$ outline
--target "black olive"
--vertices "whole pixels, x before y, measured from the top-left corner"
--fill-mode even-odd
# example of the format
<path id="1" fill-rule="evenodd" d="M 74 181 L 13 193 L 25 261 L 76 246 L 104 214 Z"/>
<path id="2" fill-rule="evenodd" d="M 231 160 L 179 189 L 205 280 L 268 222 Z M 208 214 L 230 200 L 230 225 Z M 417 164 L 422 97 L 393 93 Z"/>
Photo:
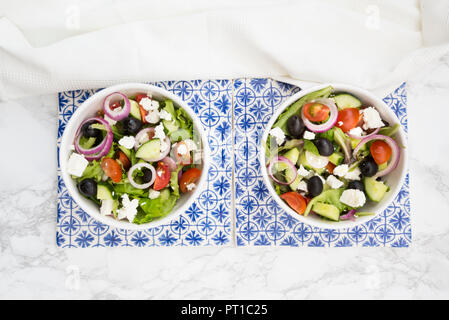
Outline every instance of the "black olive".
<path id="1" fill-rule="evenodd" d="M 152 171 L 147 168 L 142 168 L 143 178 L 142 177 L 143 183 L 147 183 L 151 181 L 152 177 Z"/>
<path id="2" fill-rule="evenodd" d="M 128 117 L 120 121 L 122 128 L 123 133 L 127 135 L 134 135 L 139 132 L 140 128 L 141 130 L 142 125 L 141 121 L 133 117 Z"/>
<path id="3" fill-rule="evenodd" d="M 96 196 L 97 192 L 97 184 L 95 180 L 90 178 L 88 178 L 83 180 L 78 184 L 78 188 L 81 193 L 85 196 L 88 197 L 92 197 Z"/>
<path id="4" fill-rule="evenodd" d="M 323 184 L 321 179 L 317 176 L 313 176 L 308 180 L 307 185 L 308 190 L 308 194 L 313 197 L 318 196 L 323 190 Z"/>
<path id="5" fill-rule="evenodd" d="M 292 115 L 287 121 L 287 129 L 290 135 L 294 137 L 295 138 L 300 138 L 302 137 L 305 130 L 305 126 L 303 120 L 297 115 Z"/>
<path id="6" fill-rule="evenodd" d="M 364 184 L 360 181 L 355 180 L 350 182 L 349 183 L 347 189 L 356 189 L 361 191 L 364 192 L 365 188 L 364 189 Z"/>
<path id="7" fill-rule="evenodd" d="M 334 147 L 332 143 L 332 142 L 325 138 L 319 138 L 313 141 L 318 150 L 321 156 L 329 156 L 334 153 Z"/>
<path id="8" fill-rule="evenodd" d="M 82 131 L 83 136 L 88 137 L 93 137 L 100 138 L 101 136 L 101 130 L 92 128 L 90 126 L 95 123 L 97 123 L 94 121 L 89 121 L 84 124 L 81 129 Z"/>
<path id="9" fill-rule="evenodd" d="M 372 157 L 369 157 L 365 159 L 359 164 L 359 167 L 363 176 L 370 177 L 374 176 L 378 171 L 378 166 L 377 164 Z"/>

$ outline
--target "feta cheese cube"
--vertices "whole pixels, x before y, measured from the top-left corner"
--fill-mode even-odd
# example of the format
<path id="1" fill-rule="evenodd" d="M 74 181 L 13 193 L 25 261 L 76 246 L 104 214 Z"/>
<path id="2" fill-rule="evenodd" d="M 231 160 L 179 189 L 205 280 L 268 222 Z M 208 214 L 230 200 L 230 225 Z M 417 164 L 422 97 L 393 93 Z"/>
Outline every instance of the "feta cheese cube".
<path id="1" fill-rule="evenodd" d="M 145 115 L 145 120 L 149 123 L 154 124 L 158 123 L 160 120 L 160 114 L 158 110 L 150 110 L 146 116 Z"/>
<path id="2" fill-rule="evenodd" d="M 159 102 L 155 100 L 152 100 L 151 104 L 153 109 L 158 109 L 159 107 Z"/>
<path id="3" fill-rule="evenodd" d="M 300 190 L 301 190 L 307 193 L 308 191 L 307 182 L 303 180 L 302 179 L 298 185 L 297 189 Z"/>
<path id="4" fill-rule="evenodd" d="M 352 170 L 347 172 L 344 177 L 348 180 L 360 180 L 360 176 L 361 172 L 359 168 L 357 167 Z"/>
<path id="5" fill-rule="evenodd" d="M 281 128 L 277 127 L 271 129 L 269 133 L 271 136 L 275 138 L 277 145 L 282 145 L 282 144 L 285 140 L 285 135 Z"/>
<path id="6" fill-rule="evenodd" d="M 169 145 L 164 141 L 166 140 L 162 140 L 160 143 L 160 152 L 163 153 L 169 148 Z"/>
<path id="7" fill-rule="evenodd" d="M 155 105 L 154 103 L 153 105 L 153 100 L 147 97 L 140 99 L 140 104 L 146 111 L 157 110 L 159 105 L 160 104 Z"/>
<path id="8" fill-rule="evenodd" d="M 352 129 L 349 132 L 349 134 L 356 136 L 361 136 L 365 133 L 364 132 L 360 127 L 356 127 Z"/>
<path id="9" fill-rule="evenodd" d="M 112 215 L 113 206 L 114 202 L 114 200 L 110 199 L 104 199 L 106 200 L 102 200 L 101 203 L 100 212 L 103 216 Z"/>
<path id="10" fill-rule="evenodd" d="M 125 195 L 122 195 L 122 208 L 118 209 L 117 214 L 118 212 L 118 219 L 120 220 L 126 218 L 129 222 L 133 222 L 134 219 L 137 214 L 137 208 L 139 204 L 139 200 L 137 199 L 130 200 L 127 194 L 123 194 Z"/>
<path id="11" fill-rule="evenodd" d="M 315 133 L 311 132 L 306 130 L 304 133 L 303 138 L 308 140 L 312 140 L 315 139 Z"/>
<path id="12" fill-rule="evenodd" d="M 301 164 L 299 169 L 297 170 L 297 174 L 305 178 L 308 178 L 312 176 L 313 175 L 313 171 L 310 171 L 304 168 L 302 164 Z"/>
<path id="13" fill-rule="evenodd" d="M 354 208 L 361 207 L 365 204 L 366 200 L 365 194 L 361 191 L 356 189 L 348 189 L 344 191 L 343 192 L 340 198 L 340 201 L 345 204 L 349 206 Z"/>
<path id="14" fill-rule="evenodd" d="M 155 199 L 159 197 L 160 193 L 159 191 L 155 191 L 154 189 L 150 189 L 149 192 L 149 198 L 151 199 Z"/>
<path id="15" fill-rule="evenodd" d="M 165 139 L 165 135 L 166 136 L 164 131 L 164 127 L 162 123 L 159 124 L 159 125 L 155 127 L 154 136 L 153 138 L 156 138 L 161 140 L 161 141 Z"/>
<path id="16" fill-rule="evenodd" d="M 340 177 L 344 177 L 348 172 L 349 167 L 348 166 L 347 164 L 337 165 L 333 170 L 333 174 L 338 176 Z"/>
<path id="17" fill-rule="evenodd" d="M 172 115 L 168 112 L 165 110 L 161 110 L 159 114 L 161 120 L 162 119 L 167 120 L 167 121 L 171 121 L 172 119 Z"/>
<path id="18" fill-rule="evenodd" d="M 85 158 L 84 155 L 83 155 L 76 153 L 72 153 L 68 161 L 67 168 L 67 172 L 71 175 L 78 177 L 82 177 L 84 170 L 85 170 L 89 163 Z"/>
<path id="19" fill-rule="evenodd" d="M 367 130 L 368 129 L 375 129 L 384 126 L 383 122 L 378 112 L 375 108 L 371 107 L 369 107 L 362 110 L 361 111 L 363 115 L 363 119 L 364 123 L 363 125 L 363 129 Z"/>
<path id="20" fill-rule="evenodd" d="M 177 149 L 177 153 L 180 155 L 184 155 L 188 153 L 188 150 L 186 145 L 184 144 L 179 144 L 178 148 Z"/>
<path id="21" fill-rule="evenodd" d="M 332 189 L 336 189 L 342 187 L 344 183 L 338 179 L 334 176 L 333 175 L 329 175 L 326 180 L 326 184 L 328 184 Z"/>
<path id="22" fill-rule="evenodd" d="M 131 149 L 133 148 L 135 144 L 135 140 L 134 136 L 125 136 L 119 140 L 119 145 L 120 145 L 127 149 Z"/>

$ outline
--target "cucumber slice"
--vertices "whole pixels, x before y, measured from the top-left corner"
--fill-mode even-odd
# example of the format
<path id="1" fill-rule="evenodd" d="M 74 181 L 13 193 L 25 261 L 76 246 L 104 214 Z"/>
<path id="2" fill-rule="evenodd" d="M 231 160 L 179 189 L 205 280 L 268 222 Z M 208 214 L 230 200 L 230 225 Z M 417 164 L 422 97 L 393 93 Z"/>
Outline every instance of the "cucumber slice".
<path id="1" fill-rule="evenodd" d="M 329 161 L 335 165 L 337 166 L 341 164 L 342 163 L 344 159 L 344 155 L 342 153 L 338 152 L 334 152 L 329 158 Z"/>
<path id="2" fill-rule="evenodd" d="M 130 104 L 131 106 L 130 111 L 130 115 L 137 119 L 141 121 L 142 120 L 141 117 L 139 104 L 135 101 L 130 99 Z"/>
<path id="3" fill-rule="evenodd" d="M 341 93 L 335 95 L 334 98 L 336 104 L 340 109 L 353 108 L 359 108 L 362 106 L 362 102 L 358 99 L 352 95 L 348 93 Z"/>
<path id="4" fill-rule="evenodd" d="M 97 186 L 97 196 L 96 194 L 97 199 L 102 200 L 112 200 L 113 198 L 112 192 L 111 191 L 107 185 L 99 184 Z"/>
<path id="5" fill-rule="evenodd" d="M 295 164 L 298 160 L 300 152 L 299 151 L 297 148 L 292 148 L 292 149 L 285 153 L 283 156 L 288 159 L 293 163 Z"/>
<path id="6" fill-rule="evenodd" d="M 340 212 L 338 208 L 336 206 L 329 204 L 318 202 L 313 205 L 312 210 L 316 213 L 331 220 L 335 221 L 339 221 Z"/>
<path id="7" fill-rule="evenodd" d="M 126 148 L 120 145 L 117 147 L 129 158 L 127 159 L 131 159 L 131 153 L 130 149 L 126 149 Z"/>
<path id="8" fill-rule="evenodd" d="M 372 212 L 356 212 L 356 215 L 359 216 L 365 216 L 374 215 L 374 213 Z"/>
<path id="9" fill-rule="evenodd" d="M 145 143 L 138 149 L 136 153 L 136 157 L 142 159 L 156 159 L 160 157 L 160 151 L 161 143 L 159 139 L 153 139 Z"/>
<path id="10" fill-rule="evenodd" d="M 296 175 L 296 176 L 295 180 L 288 186 L 292 189 L 290 190 L 296 191 L 298 187 L 300 182 L 302 181 L 303 177 L 299 176 L 301 175 Z M 286 180 L 291 181 L 295 173 L 290 170 L 286 170 L 285 174 L 286 178 Z"/>
<path id="11" fill-rule="evenodd" d="M 190 135 L 189 131 L 185 129 L 179 129 L 170 134 L 170 141 L 173 143 L 185 140 L 191 138 Z"/>
<path id="12" fill-rule="evenodd" d="M 382 200 L 386 193 L 389 189 L 382 181 L 378 181 L 375 179 L 371 177 L 365 177 L 364 180 L 364 184 L 366 193 L 369 199 L 373 201 L 378 202 Z"/>

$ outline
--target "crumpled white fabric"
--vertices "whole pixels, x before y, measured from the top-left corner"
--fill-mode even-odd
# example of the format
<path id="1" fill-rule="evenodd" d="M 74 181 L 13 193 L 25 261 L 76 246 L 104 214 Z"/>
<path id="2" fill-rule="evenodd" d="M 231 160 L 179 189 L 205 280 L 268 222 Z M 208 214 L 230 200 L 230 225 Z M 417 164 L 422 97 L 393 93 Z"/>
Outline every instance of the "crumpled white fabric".
<path id="1" fill-rule="evenodd" d="M 101 87 L 125 81 L 145 81 L 250 77 L 270 77 L 317 82 L 342 82 L 371 89 L 394 85 L 405 80 L 415 70 L 449 52 L 448 40 L 447 11 L 449 0 L 402 0 L 398 1 L 376 0 L 313 0 L 291 1 L 284 0 L 212 1 L 143 1 L 133 0 L 120 2 L 103 0 L 82 2 L 44 0 L 25 6 L 19 0 L 2 4 L 0 23 L 0 100 L 81 88 Z M 427 33 L 431 35 L 424 42 L 422 37 Z"/>

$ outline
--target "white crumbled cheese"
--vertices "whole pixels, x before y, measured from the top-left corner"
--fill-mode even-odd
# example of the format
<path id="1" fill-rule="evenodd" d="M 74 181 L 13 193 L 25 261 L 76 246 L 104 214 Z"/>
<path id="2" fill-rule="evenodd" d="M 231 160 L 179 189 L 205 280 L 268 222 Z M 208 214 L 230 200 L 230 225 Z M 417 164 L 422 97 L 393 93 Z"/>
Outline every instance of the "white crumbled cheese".
<path id="1" fill-rule="evenodd" d="M 145 115 L 145 120 L 149 123 L 154 124 L 158 123 L 160 120 L 160 112 L 157 110 L 150 110 L 146 116 Z"/>
<path id="2" fill-rule="evenodd" d="M 146 111 L 157 110 L 159 105 L 155 106 L 153 103 L 153 100 L 147 97 L 140 99 L 140 104 Z"/>
<path id="3" fill-rule="evenodd" d="M 307 161 L 310 165 L 311 166 L 316 169 L 320 169 L 326 167 L 329 161 L 329 158 L 324 156 L 317 155 L 307 150 L 305 153 L 305 156 Z"/>
<path id="4" fill-rule="evenodd" d="M 308 140 L 312 140 L 315 139 L 315 133 L 311 132 L 306 130 L 304 133 L 303 138 Z"/>
<path id="5" fill-rule="evenodd" d="M 303 177 L 308 177 L 311 171 L 308 170 L 304 168 L 302 164 L 301 164 L 299 169 L 297 170 L 297 174 Z"/>
<path id="6" fill-rule="evenodd" d="M 192 151 L 197 150 L 197 146 L 195 142 L 191 139 L 187 139 L 183 141 L 187 144 L 188 149 Z"/>
<path id="7" fill-rule="evenodd" d="M 196 186 L 196 185 L 195 183 L 191 183 L 187 185 L 186 186 L 186 187 L 188 191 L 192 191 Z"/>
<path id="8" fill-rule="evenodd" d="M 169 145 L 164 141 L 166 140 L 161 140 L 160 145 L 160 152 L 163 153 L 169 148 Z"/>
<path id="9" fill-rule="evenodd" d="M 348 166 L 347 164 L 337 165 L 333 170 L 333 174 L 338 176 L 340 177 L 344 177 L 348 172 L 349 167 Z"/>
<path id="10" fill-rule="evenodd" d="M 149 142 L 149 138 L 148 134 L 142 134 L 137 141 L 141 146 L 143 144 L 146 143 L 148 140 Z"/>
<path id="11" fill-rule="evenodd" d="M 349 206 L 354 208 L 361 207 L 365 204 L 366 200 L 365 194 L 361 191 L 356 189 L 348 189 L 344 191 L 343 192 L 340 198 L 340 201 L 345 204 Z"/>
<path id="12" fill-rule="evenodd" d="M 165 110 L 161 110 L 159 114 L 160 118 L 161 119 L 169 121 L 173 120 L 172 119 L 172 115 L 168 112 Z"/>
<path id="13" fill-rule="evenodd" d="M 363 114 L 363 119 L 364 123 L 363 125 L 363 129 L 367 130 L 368 129 L 374 129 L 382 127 L 384 125 L 380 116 L 378 112 L 375 108 L 371 107 L 369 107 L 362 110 L 361 111 Z"/>
<path id="14" fill-rule="evenodd" d="M 350 134 L 354 136 L 362 136 L 364 132 L 360 127 L 356 127 L 352 129 L 349 131 L 349 135 Z"/>
<path id="15" fill-rule="evenodd" d="M 277 145 L 282 145 L 282 144 L 285 140 L 285 135 L 281 128 L 277 127 L 271 129 L 269 133 L 271 136 L 275 138 Z"/>
<path id="16" fill-rule="evenodd" d="M 82 176 L 84 171 L 89 163 L 88 160 L 85 159 L 84 155 L 83 155 L 76 153 L 72 153 L 68 161 L 67 168 L 67 172 L 71 175 L 78 177 Z"/>
<path id="17" fill-rule="evenodd" d="M 113 206 L 114 202 L 114 200 L 110 199 L 104 199 L 106 200 L 102 200 L 101 203 L 100 212 L 103 216 L 112 215 Z"/>
<path id="18" fill-rule="evenodd" d="M 133 222 L 134 219 L 137 213 L 137 208 L 139 204 L 139 200 L 137 199 L 130 200 L 127 194 L 123 194 L 125 195 L 122 195 L 122 208 L 118 209 L 117 211 L 119 220 L 126 218 L 127 218 L 129 222 Z"/>
<path id="19" fill-rule="evenodd" d="M 197 151 L 193 153 L 193 164 L 201 164 L 202 160 L 202 153 L 201 151 Z"/>
<path id="20" fill-rule="evenodd" d="M 125 136 L 119 140 L 119 145 L 120 145 L 127 149 L 131 149 L 133 148 L 135 144 L 135 140 L 134 136 Z"/>
<path id="21" fill-rule="evenodd" d="M 308 191 L 307 182 L 303 180 L 302 179 L 298 185 L 297 189 L 300 190 L 301 190 L 307 193 Z"/>
<path id="22" fill-rule="evenodd" d="M 112 126 L 116 124 L 118 122 L 114 120 L 109 117 L 105 114 L 104 117 L 104 121 L 105 119 L 108 123 L 108 124 Z"/>
<path id="23" fill-rule="evenodd" d="M 156 138 L 161 140 L 161 141 L 165 139 L 165 135 L 166 136 L 164 131 L 164 127 L 162 123 L 159 124 L 159 125 L 155 127 L 154 136 L 153 138 Z"/>
<path id="24" fill-rule="evenodd" d="M 188 150 L 186 145 L 184 144 L 180 144 L 177 149 L 177 153 L 180 155 L 184 155 L 188 153 Z"/>
<path id="25" fill-rule="evenodd" d="M 326 182 L 332 189 L 336 189 L 342 187 L 344 183 L 338 179 L 334 176 L 333 175 L 329 175 L 326 180 Z"/>
<path id="26" fill-rule="evenodd" d="M 159 197 L 160 193 L 159 191 L 156 191 L 152 189 L 150 189 L 149 192 L 149 198 L 151 199 L 155 199 Z"/>
<path id="27" fill-rule="evenodd" d="M 347 172 L 344 177 L 348 180 L 360 180 L 360 176 L 361 172 L 359 168 L 357 167 L 352 170 Z"/>
<path id="28" fill-rule="evenodd" d="M 338 126 L 341 126 L 345 123 L 343 121 L 339 121 L 338 124 Z"/>
<path id="29" fill-rule="evenodd" d="M 159 107 L 159 102 L 155 100 L 152 100 L 151 105 L 152 103 L 152 108 L 154 109 L 158 109 Z"/>

